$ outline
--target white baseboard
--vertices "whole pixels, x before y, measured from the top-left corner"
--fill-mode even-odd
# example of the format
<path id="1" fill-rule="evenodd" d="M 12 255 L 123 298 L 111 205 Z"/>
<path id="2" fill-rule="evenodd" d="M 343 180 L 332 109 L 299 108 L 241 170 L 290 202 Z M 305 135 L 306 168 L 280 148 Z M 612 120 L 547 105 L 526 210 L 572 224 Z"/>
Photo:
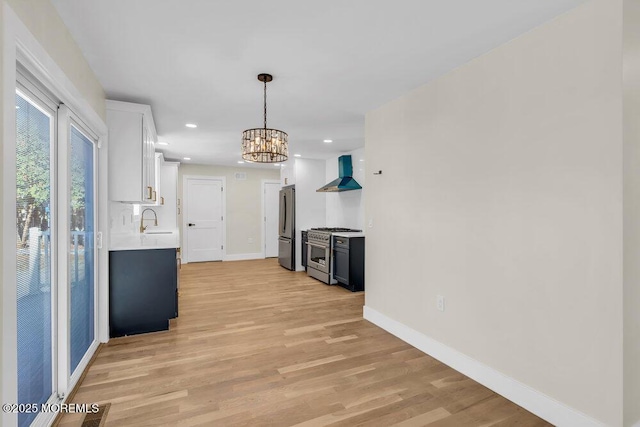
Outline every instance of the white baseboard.
<path id="1" fill-rule="evenodd" d="M 564 427 L 604 427 L 604 424 L 490 367 L 411 328 L 365 305 L 363 313 L 364 318 L 418 349 L 451 367 L 533 413 L 543 419 L 557 426 Z"/>
<path id="2" fill-rule="evenodd" d="M 265 258 L 263 253 L 246 253 L 244 254 L 228 254 L 223 257 L 223 261 L 235 261 L 246 260 L 263 259 Z"/>

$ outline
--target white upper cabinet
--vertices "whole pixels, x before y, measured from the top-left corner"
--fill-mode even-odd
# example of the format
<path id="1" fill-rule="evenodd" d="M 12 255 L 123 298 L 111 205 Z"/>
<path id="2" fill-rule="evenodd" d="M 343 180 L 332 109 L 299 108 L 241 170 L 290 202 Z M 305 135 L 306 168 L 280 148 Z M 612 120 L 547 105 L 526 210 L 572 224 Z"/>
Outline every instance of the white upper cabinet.
<path id="1" fill-rule="evenodd" d="M 178 172 L 179 162 L 163 162 L 159 173 L 160 185 L 160 203 L 162 207 L 158 209 L 159 225 L 162 228 L 178 228 L 177 215 L 178 206 L 177 202 Z"/>
<path id="2" fill-rule="evenodd" d="M 162 191 L 162 180 L 161 178 L 162 168 L 164 164 L 164 157 L 162 153 L 155 153 L 154 164 L 154 180 L 155 184 L 153 197 L 155 205 L 160 206 L 164 204 L 163 200 Z"/>
<path id="3" fill-rule="evenodd" d="M 152 187 L 151 200 L 141 203 L 145 206 L 160 206 L 164 203 L 161 203 L 161 180 L 160 176 L 162 167 L 164 163 L 164 155 L 159 152 L 153 152 L 153 159 L 152 163 L 148 157 L 146 161 L 151 163 L 147 168 L 147 183 L 144 188 Z"/>
<path id="4" fill-rule="evenodd" d="M 148 204 L 156 204 L 158 199 L 155 170 L 156 166 L 155 143 L 157 139 L 155 127 L 150 106 L 139 104 L 107 100 L 107 123 L 109 130 L 109 199 L 115 201 Z"/>

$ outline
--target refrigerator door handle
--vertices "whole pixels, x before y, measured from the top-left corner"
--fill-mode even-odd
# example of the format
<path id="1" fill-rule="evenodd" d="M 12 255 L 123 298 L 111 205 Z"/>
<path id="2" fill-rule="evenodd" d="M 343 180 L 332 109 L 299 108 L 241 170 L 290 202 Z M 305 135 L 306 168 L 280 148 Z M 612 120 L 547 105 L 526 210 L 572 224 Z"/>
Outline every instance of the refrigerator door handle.
<path id="1" fill-rule="evenodd" d="M 287 203 L 286 192 L 283 196 L 284 202 L 284 212 L 283 229 L 284 233 L 286 233 L 287 217 Z"/>

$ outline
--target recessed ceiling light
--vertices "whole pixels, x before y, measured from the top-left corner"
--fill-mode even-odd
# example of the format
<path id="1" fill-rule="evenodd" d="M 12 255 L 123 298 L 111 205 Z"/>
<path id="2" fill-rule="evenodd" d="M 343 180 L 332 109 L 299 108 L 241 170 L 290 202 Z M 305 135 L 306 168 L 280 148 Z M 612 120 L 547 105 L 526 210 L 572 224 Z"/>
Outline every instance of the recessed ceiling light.
<path id="1" fill-rule="evenodd" d="M 184 160 L 191 160 L 191 158 L 189 157 L 183 157 Z"/>
<path id="2" fill-rule="evenodd" d="M 238 164 L 244 164 L 244 161 L 237 161 Z"/>
<path id="3" fill-rule="evenodd" d="M 170 144 L 166 142 L 158 142 L 158 145 L 167 146 Z"/>
<path id="4" fill-rule="evenodd" d="M 361 162 L 362 162 L 366 161 L 363 159 L 358 160 Z"/>
<path id="5" fill-rule="evenodd" d="M 331 143 L 334 141 L 330 139 L 326 139 L 322 141 L 325 143 Z"/>
<path id="6" fill-rule="evenodd" d="M 185 126 L 189 128 L 197 128 L 197 125 L 192 123 L 187 123 Z"/>
<path id="7" fill-rule="evenodd" d="M 279 167 L 280 165 L 281 164 L 276 164 L 278 163 L 274 164 L 275 167 Z"/>
<path id="8" fill-rule="evenodd" d="M 301 157 L 301 154 L 294 154 L 294 157 Z"/>

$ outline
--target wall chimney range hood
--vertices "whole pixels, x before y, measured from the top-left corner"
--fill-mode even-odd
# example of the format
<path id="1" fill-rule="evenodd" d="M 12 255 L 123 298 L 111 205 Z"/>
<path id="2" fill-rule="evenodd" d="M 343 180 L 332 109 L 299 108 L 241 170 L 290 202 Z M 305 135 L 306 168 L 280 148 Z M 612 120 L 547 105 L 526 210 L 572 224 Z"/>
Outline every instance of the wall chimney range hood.
<path id="1" fill-rule="evenodd" d="M 339 157 L 338 161 L 339 171 L 339 177 L 320 188 L 315 191 L 319 192 L 338 192 L 363 189 L 352 176 L 353 170 L 351 155 L 344 155 Z"/>

